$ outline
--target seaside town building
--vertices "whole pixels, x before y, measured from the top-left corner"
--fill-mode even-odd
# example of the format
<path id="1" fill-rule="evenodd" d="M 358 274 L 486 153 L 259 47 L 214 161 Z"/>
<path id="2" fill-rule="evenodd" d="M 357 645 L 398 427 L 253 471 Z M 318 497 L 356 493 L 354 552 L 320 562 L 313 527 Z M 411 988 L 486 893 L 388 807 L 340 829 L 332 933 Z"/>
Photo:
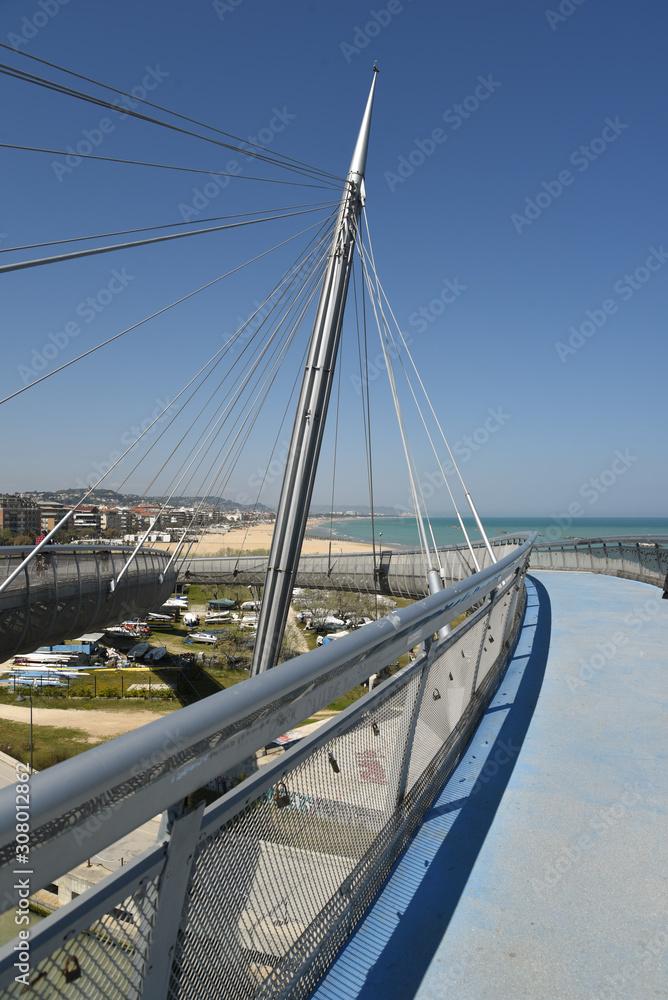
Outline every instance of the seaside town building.
<path id="1" fill-rule="evenodd" d="M 41 510 L 39 504 L 33 499 L 23 494 L 0 494 L 0 531 L 8 530 L 13 534 L 23 534 L 31 531 L 37 533 L 41 532 Z"/>

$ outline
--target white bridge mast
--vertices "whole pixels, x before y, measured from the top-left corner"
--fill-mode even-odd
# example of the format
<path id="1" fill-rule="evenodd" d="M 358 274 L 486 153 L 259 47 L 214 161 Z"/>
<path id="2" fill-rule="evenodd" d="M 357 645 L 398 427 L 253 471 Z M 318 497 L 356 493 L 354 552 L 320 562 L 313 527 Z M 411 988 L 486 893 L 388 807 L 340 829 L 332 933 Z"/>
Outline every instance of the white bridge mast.
<path id="1" fill-rule="evenodd" d="M 283 480 L 270 553 L 251 669 L 251 677 L 272 668 L 278 661 L 310 505 L 334 374 L 354 249 L 364 197 L 363 184 L 377 71 L 374 66 L 374 77 L 346 182 L 319 300 L 290 443 L 287 465 Z"/>

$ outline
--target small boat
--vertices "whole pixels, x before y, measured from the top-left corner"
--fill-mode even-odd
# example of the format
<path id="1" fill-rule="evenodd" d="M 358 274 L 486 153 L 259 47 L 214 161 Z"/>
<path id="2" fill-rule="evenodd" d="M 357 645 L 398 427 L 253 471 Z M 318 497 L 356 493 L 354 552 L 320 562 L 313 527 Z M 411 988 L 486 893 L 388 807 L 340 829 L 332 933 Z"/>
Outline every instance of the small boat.
<path id="1" fill-rule="evenodd" d="M 171 631 L 174 627 L 173 621 L 162 621 L 164 620 L 157 621 L 153 620 L 149 620 L 149 626 L 152 631 Z"/>
<path id="2" fill-rule="evenodd" d="M 133 625 L 129 623 L 122 623 L 115 626 L 111 626 L 104 629 L 105 634 L 118 639 L 145 639 L 150 633 L 150 629 L 147 624 Z"/>
<path id="3" fill-rule="evenodd" d="M 155 647 L 148 652 L 144 657 L 144 663 L 155 663 L 162 659 L 167 653 L 166 647 Z"/>
<path id="4" fill-rule="evenodd" d="M 35 653 L 16 656 L 13 659 L 13 665 L 32 668 L 76 665 L 79 661 L 79 654 L 47 653 Z"/>
<path id="5" fill-rule="evenodd" d="M 218 639 L 220 633 L 208 632 L 193 632 L 188 634 L 186 638 L 194 642 L 214 644 Z"/>
<path id="6" fill-rule="evenodd" d="M 140 642 L 132 647 L 127 654 L 127 659 L 133 661 L 139 659 L 146 654 L 151 647 L 148 642 Z"/>

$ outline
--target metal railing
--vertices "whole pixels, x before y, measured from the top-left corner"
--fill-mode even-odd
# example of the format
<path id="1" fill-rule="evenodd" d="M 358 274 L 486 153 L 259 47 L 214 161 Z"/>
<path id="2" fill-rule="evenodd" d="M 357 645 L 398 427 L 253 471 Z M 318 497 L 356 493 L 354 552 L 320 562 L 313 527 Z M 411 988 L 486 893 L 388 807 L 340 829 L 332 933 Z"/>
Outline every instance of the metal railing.
<path id="1" fill-rule="evenodd" d="M 375 556 L 371 553 L 329 554 L 301 555 L 294 586 L 331 590 L 346 590 L 371 593 L 383 593 L 390 596 L 418 599 L 429 594 L 424 557 L 420 549 L 391 550 L 386 548 L 378 550 Z M 196 583 L 201 585 L 238 584 L 249 586 L 262 586 L 265 580 L 268 561 L 267 556 L 238 556 L 234 557 L 188 557 L 177 562 L 178 579 L 185 583 Z M 443 570 L 443 582 L 447 586 L 471 576 L 477 570 L 468 548 L 462 545 L 439 546 L 438 554 Z M 528 532 L 489 539 L 496 557 L 500 559 L 523 544 L 529 536 Z M 473 543 L 479 567 L 483 569 L 492 564 L 484 542 Z"/>
<path id="2" fill-rule="evenodd" d="M 0 661 L 18 653 L 32 651 L 41 644 L 53 644 L 75 635 L 94 631 L 115 621 L 141 614 L 160 606 L 171 595 L 176 579 L 173 566 L 166 570 L 170 557 L 167 553 L 151 549 L 141 550 L 111 595 L 110 587 L 133 549 L 53 545 L 46 547 L 9 585 L 0 595 Z M 0 584 L 7 579 L 28 553 L 32 547 L 0 547 Z"/>
<path id="3" fill-rule="evenodd" d="M 561 541 L 557 543 L 542 543 L 534 545 L 531 556 L 531 568 L 562 571 L 599 573 L 647 583 L 662 587 L 668 573 L 668 536 L 643 536 L 642 538 L 632 537 L 614 537 L 586 540 Z"/>
<path id="4" fill-rule="evenodd" d="M 17 996 L 28 982 L 35 997 L 136 998 L 274 998 L 307 996 L 366 909 L 455 764 L 490 699 L 511 654 L 523 616 L 525 595 L 523 581 L 533 538 L 476 575 L 322 647 L 169 716 L 33 776 L 29 782 L 29 867 L 18 864 L 14 788 L 0 794 L 0 909 L 17 908 L 20 878 L 34 893 L 162 811 L 164 816 L 157 844 L 30 930 L 27 979 L 17 980 L 17 951 L 12 943 L 0 951 L 0 987 L 5 997 Z M 421 650 L 413 662 L 205 809 L 197 793 L 280 735 L 419 645 Z M 435 640 L 439 628 L 468 610 L 469 615 L 446 639 Z"/>

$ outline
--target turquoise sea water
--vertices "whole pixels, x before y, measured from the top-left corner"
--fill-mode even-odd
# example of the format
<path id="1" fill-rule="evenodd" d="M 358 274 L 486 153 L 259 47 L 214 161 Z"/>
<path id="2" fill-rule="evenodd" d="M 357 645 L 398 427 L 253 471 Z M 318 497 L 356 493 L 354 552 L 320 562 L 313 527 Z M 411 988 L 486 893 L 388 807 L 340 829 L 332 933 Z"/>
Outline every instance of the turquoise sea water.
<path id="1" fill-rule="evenodd" d="M 557 541 L 573 538 L 592 538 L 627 535 L 631 536 L 668 535 L 668 518 L 600 518 L 584 517 L 559 520 L 549 517 L 489 517 L 481 519 L 488 536 L 537 531 L 538 542 Z M 415 520 L 407 517 L 380 517 L 375 519 L 376 542 L 385 545 L 393 545 L 417 547 L 419 542 Z M 349 518 L 332 522 L 332 535 L 336 538 L 370 543 L 372 539 L 371 518 Z M 437 545 L 463 544 L 463 534 L 455 516 L 442 518 L 433 518 L 431 523 Z M 480 540 L 480 535 L 472 518 L 463 517 L 464 522 L 472 540 Z M 329 521 L 306 533 L 320 537 L 329 536 L 330 526 Z"/>

